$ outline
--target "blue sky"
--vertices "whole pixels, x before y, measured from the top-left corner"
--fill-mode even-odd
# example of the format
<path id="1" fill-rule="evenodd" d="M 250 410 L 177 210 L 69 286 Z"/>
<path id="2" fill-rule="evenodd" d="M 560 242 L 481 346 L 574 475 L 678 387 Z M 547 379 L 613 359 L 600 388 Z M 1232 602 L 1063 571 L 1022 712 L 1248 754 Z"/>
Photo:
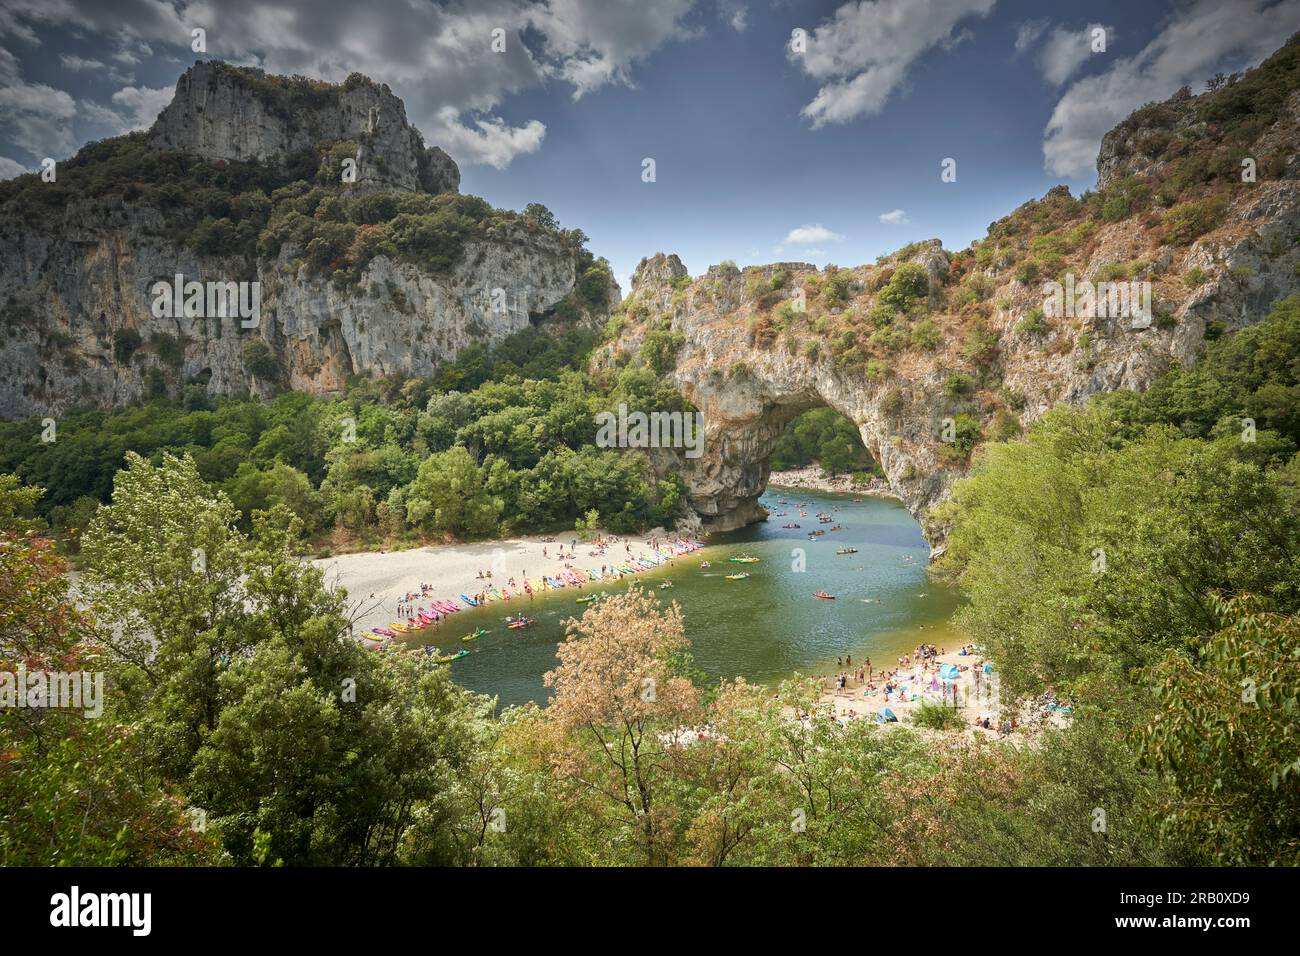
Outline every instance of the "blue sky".
<path id="1" fill-rule="evenodd" d="M 1046 3 L 1027 0 L 783 0 L 486 0 L 438 4 L 412 0 L 294 0 L 287 2 L 152 0 L 0 0 L 0 175 L 13 175 L 97 138 L 149 125 L 188 63 L 210 57 L 336 80 L 355 69 L 393 86 L 429 143 L 444 146 L 462 166 L 462 189 L 514 209 L 536 200 L 591 236 L 591 251 L 609 258 L 623 287 L 638 259 L 657 251 L 677 252 L 694 275 L 727 258 L 743 265 L 784 259 L 848 265 L 867 262 L 910 241 L 938 237 L 951 249 L 964 247 L 998 217 L 1062 181 L 1078 193 L 1094 183 L 1093 160 L 1101 134 L 1135 107 L 1189 84 L 1199 92 L 1209 74 L 1254 65 L 1300 27 L 1300 0 L 1191 0 Z M 191 29 L 206 30 L 207 53 L 191 52 Z M 956 159 L 956 182 L 941 182 L 940 163 Z M 643 159 L 654 158 L 656 182 L 642 182 Z M 505 52 L 491 50 L 492 30 L 502 30 Z M 807 31 L 801 50 L 792 50 L 795 29 Z"/>

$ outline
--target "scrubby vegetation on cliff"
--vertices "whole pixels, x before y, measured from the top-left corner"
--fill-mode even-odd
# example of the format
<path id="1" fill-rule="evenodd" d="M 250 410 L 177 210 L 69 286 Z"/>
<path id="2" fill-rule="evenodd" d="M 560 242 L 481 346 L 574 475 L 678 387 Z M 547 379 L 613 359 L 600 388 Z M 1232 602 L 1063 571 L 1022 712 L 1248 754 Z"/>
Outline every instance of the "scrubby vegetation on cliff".
<path id="1" fill-rule="evenodd" d="M 245 258 L 276 257 L 286 248 L 311 272 L 345 285 L 356 283 L 372 259 L 381 254 L 441 274 L 457 264 L 470 241 L 511 236 L 551 242 L 569 249 L 578 259 L 575 305 L 581 310 L 603 309 L 610 276 L 608 264 L 587 252 L 581 230 L 561 230 L 545 207 L 535 204 L 523 213 L 494 208 L 481 198 L 466 195 L 388 192 L 349 196 L 340 179 L 339 160 L 356 154 L 355 144 L 326 143 L 291 160 L 286 170 L 260 163 L 212 162 L 147 146 L 147 134 L 137 133 L 90 144 L 59 167 L 57 181 L 45 184 L 33 173 L 0 184 L 0 215 L 19 218 L 32 228 L 50 230 L 59 227 L 65 207 L 80 204 L 88 217 L 96 206 L 106 214 L 126 201 L 144 221 L 153 210 L 168 235 L 204 255 Z"/>

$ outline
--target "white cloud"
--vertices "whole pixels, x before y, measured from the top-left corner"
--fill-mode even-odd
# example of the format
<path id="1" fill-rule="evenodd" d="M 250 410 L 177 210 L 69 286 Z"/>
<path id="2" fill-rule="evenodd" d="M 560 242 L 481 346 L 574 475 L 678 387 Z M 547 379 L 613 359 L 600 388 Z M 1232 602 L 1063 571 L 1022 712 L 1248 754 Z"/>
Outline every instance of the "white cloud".
<path id="1" fill-rule="evenodd" d="M 22 165 L 14 160 L 7 157 L 0 156 L 0 180 L 8 180 L 25 173 L 29 171 Z"/>
<path id="2" fill-rule="evenodd" d="M 169 87 L 155 88 L 146 88 L 127 86 L 112 95 L 112 102 L 128 111 L 126 130 L 146 129 L 151 126 L 158 115 L 172 99 L 175 90 Z"/>
<path id="3" fill-rule="evenodd" d="M 102 62 L 96 59 L 87 59 L 76 55 L 66 54 L 61 54 L 59 58 L 60 62 L 64 69 L 73 71 L 96 70 L 102 70 L 106 67 Z"/>
<path id="4" fill-rule="evenodd" d="M 900 208 L 884 213 L 880 214 L 879 219 L 882 223 L 897 225 L 907 224 L 911 221 L 907 217 L 905 211 Z"/>
<path id="5" fill-rule="evenodd" d="M 454 107 L 447 107 L 439 118 L 441 134 L 439 142 L 448 152 L 469 162 L 488 165 L 503 170 L 518 156 L 536 152 L 544 139 L 546 127 L 540 121 L 532 120 L 520 127 L 511 127 L 498 118 L 486 117 L 473 120 L 475 129 L 462 124 Z"/>
<path id="6" fill-rule="evenodd" d="M 78 115 L 91 123 L 106 127 L 111 131 L 104 135 L 117 135 L 125 131 L 124 121 L 121 115 L 112 109 L 89 100 L 83 99 L 77 103 Z"/>
<path id="7" fill-rule="evenodd" d="M 1092 171 L 1102 136 L 1133 110 L 1146 102 L 1165 99 L 1186 84 L 1199 91 L 1204 80 L 1217 70 L 1237 70 L 1258 63 L 1300 27 L 1300 0 L 1198 0 L 1183 9 L 1140 53 L 1118 60 L 1103 73 L 1074 81 L 1059 100 L 1046 127 L 1043 144 L 1045 166 L 1053 174 L 1079 177 Z"/>
<path id="8" fill-rule="evenodd" d="M 719 0 L 719 15 L 726 20 L 733 29 L 738 32 L 744 32 L 748 25 L 748 11 L 745 5 L 739 0 Z"/>
<path id="9" fill-rule="evenodd" d="M 996 0 L 851 0 L 838 8 L 832 18 L 808 34 L 806 52 L 798 53 L 788 47 L 788 58 L 809 76 L 824 83 L 814 99 L 801 110 L 815 128 L 878 113 L 893 92 L 902 84 L 912 64 L 936 45 L 949 49 L 970 35 L 966 30 L 958 31 L 957 25 L 970 16 L 984 17 L 992 10 Z"/>
<path id="10" fill-rule="evenodd" d="M 819 224 L 799 226 L 791 230 L 784 239 L 782 243 L 801 245 L 842 240 L 843 236 Z"/>
<path id="11" fill-rule="evenodd" d="M 630 68 L 669 40 L 687 38 L 693 34 L 682 23 L 694 0 L 664 0 L 618 3 L 607 0 L 551 0 L 528 10 L 528 23 L 544 35 L 543 59 L 547 72 L 571 83 L 575 100 L 608 83 L 630 84 Z"/>
<path id="12" fill-rule="evenodd" d="M 1018 26 L 1016 39 L 1014 45 L 1016 53 L 1021 53 L 1036 44 L 1038 40 L 1049 25 L 1049 21 L 1045 19 L 1026 21 Z"/>
<path id="13" fill-rule="evenodd" d="M 76 104 L 67 93 L 44 84 L 27 83 L 21 77 L 19 60 L 11 51 L 0 48 L 0 124 L 10 127 L 13 143 L 35 159 L 66 155 L 75 144 L 70 123 L 76 112 Z"/>
<path id="14" fill-rule="evenodd" d="M 1104 56 L 1100 52 L 1093 54 L 1093 39 L 1096 31 L 1105 31 L 1106 49 L 1110 49 L 1115 37 L 1113 26 L 1092 23 L 1082 29 L 1074 30 L 1058 26 L 1048 33 L 1036 61 L 1044 77 L 1054 85 L 1060 85 L 1073 74 L 1092 56 Z"/>

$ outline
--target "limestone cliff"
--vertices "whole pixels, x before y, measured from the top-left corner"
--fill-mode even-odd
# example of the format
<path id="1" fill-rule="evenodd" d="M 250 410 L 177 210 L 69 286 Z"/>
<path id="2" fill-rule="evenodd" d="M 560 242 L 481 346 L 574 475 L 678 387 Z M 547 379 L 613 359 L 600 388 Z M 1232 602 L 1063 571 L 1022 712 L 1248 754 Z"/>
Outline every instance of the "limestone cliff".
<path id="1" fill-rule="evenodd" d="M 1061 186 L 990 226 L 988 237 L 955 254 L 935 240 L 915 244 L 870 266 L 820 271 L 805 262 L 741 268 L 725 263 L 692 280 L 676 255 L 657 254 L 640 262 L 621 313 L 621 332 L 595 360 L 611 366 L 638 360 L 657 368 L 705 415 L 706 443 L 702 458 L 680 458 L 689 503 L 707 529 L 727 530 L 764 517 L 757 500 L 765 488 L 774 444 L 789 419 L 810 408 L 826 405 L 851 418 L 897 495 L 920 521 L 935 549 L 943 547 L 944 529 L 927 524 L 927 511 L 967 469 L 975 444 L 1014 437 L 1056 402 L 1081 403 L 1096 393 L 1123 388 L 1142 390 L 1172 362 L 1193 363 L 1207 340 L 1258 320 L 1282 297 L 1300 290 L 1300 162 L 1296 161 L 1300 108 L 1292 53 L 1286 89 L 1271 114 L 1211 120 L 1222 93 L 1179 97 L 1141 112 L 1108 138 L 1099 160 L 1101 190 L 1077 199 Z M 1152 315 L 1100 316 L 1053 314 L 1047 282 L 1150 284 Z M 1242 157 L 1253 156 L 1260 174 L 1251 182 L 1241 177 Z"/>
<path id="2" fill-rule="evenodd" d="M 575 300 L 577 278 L 590 290 L 593 258 L 544 212 L 523 216 L 456 193 L 460 173 L 442 150 L 425 148 L 395 95 L 361 76 L 335 86 L 206 63 L 189 69 L 151 131 L 87 146 L 76 158 L 60 163 L 56 183 L 28 175 L 0 185 L 0 416 L 55 415 L 75 406 L 117 407 L 153 395 L 178 395 L 187 384 L 204 383 L 210 393 L 266 395 L 285 387 L 316 393 L 339 391 L 351 375 L 426 375 L 473 343 L 493 344 L 562 308 L 568 320 L 605 321 L 599 304 Z M 246 328 L 238 318 L 196 314 L 155 315 L 155 284 L 180 275 L 187 281 L 258 283 L 261 314 Z M 341 175 L 341 160 L 360 156 L 355 182 Z M 620 295 L 602 265 L 594 264 L 612 302 Z"/>
<path id="3" fill-rule="evenodd" d="M 179 78 L 173 100 L 160 114 L 149 132 L 149 146 L 162 150 L 175 150 L 211 161 L 252 161 L 284 167 L 303 153 L 312 153 L 321 142 L 342 142 L 356 145 L 357 176 L 351 187 L 357 191 L 384 190 L 455 192 L 459 184 L 459 170 L 448 155 L 438 147 L 426 148 L 420 133 L 407 122 L 404 105 L 388 88 L 356 73 L 338 86 L 298 77 L 291 78 L 269 75 L 260 70 L 234 67 L 218 61 L 196 63 Z"/>

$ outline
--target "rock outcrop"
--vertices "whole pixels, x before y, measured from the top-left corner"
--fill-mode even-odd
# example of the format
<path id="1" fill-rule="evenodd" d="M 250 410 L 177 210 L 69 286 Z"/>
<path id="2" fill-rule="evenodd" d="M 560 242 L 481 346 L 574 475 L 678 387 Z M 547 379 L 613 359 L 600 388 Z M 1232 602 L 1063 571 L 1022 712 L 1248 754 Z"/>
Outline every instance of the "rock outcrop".
<path id="1" fill-rule="evenodd" d="M 117 407 L 200 382 L 211 394 L 267 396 L 285 387 L 319 394 L 340 391 L 351 376 L 428 375 L 472 343 L 492 344 L 541 320 L 574 293 L 578 270 L 591 259 L 555 228 L 456 194 L 459 172 L 442 150 L 427 149 L 389 89 L 356 75 L 338 86 L 202 62 L 181 77 L 176 96 L 149 133 L 87 147 L 49 189 L 32 175 L 0 187 L 0 417 L 53 416 L 75 407 Z M 187 312 L 155 314 L 155 285 L 179 275 L 189 280 L 258 284 L 261 310 L 255 323 Z M 391 235 L 357 252 L 396 211 L 414 209 L 422 218 L 414 238 L 401 247 Z M 327 165 L 341 154 L 361 156 L 356 182 L 345 182 Z M 345 201 L 367 202 L 361 222 L 345 221 Z M 579 310 L 580 318 L 603 323 L 605 316 Z M 317 244 L 338 242 L 330 253 L 315 254 Z M 620 290 L 611 282 L 609 301 L 617 302 Z M 158 168 L 178 179 L 159 182 Z M 241 232 L 260 214 L 250 237 Z"/>
<path id="2" fill-rule="evenodd" d="M 962 253 L 945 252 L 938 240 L 918 243 L 871 266 L 820 271 L 802 262 L 744 268 L 724 263 L 692 281 L 677 256 L 659 253 L 642 261 L 634 275 L 621 334 L 595 361 L 613 366 L 637 359 L 651 340 L 676 351 L 665 376 L 704 416 L 707 437 L 702 458 L 679 458 L 689 505 L 708 530 L 729 530 L 765 517 L 758 500 L 768 481 L 770 456 L 786 423 L 808 409 L 826 405 L 850 418 L 896 494 L 921 523 L 936 553 L 944 546 L 945 530 L 932 524 L 928 511 L 969 467 L 971 446 L 1016 435 L 1057 402 L 1079 404 L 1098 393 L 1118 389 L 1144 390 L 1170 363 L 1194 363 L 1206 340 L 1260 320 L 1279 299 L 1300 290 L 1300 183 L 1296 158 L 1300 92 L 1293 92 L 1251 145 L 1263 171 L 1255 182 L 1241 182 L 1235 144 L 1197 118 L 1198 98 L 1181 95 L 1162 105 L 1154 121 L 1174 131 L 1157 137 L 1131 121 L 1108 137 L 1098 163 L 1103 192 L 1076 200 L 1063 185 L 991 226 L 988 237 Z M 1052 314 L 1044 279 L 1076 282 L 1150 283 L 1153 316 Z M 1206 140 L 1230 175 L 1182 185 L 1198 168 L 1200 143 Z M 924 290 L 909 296 L 907 283 Z"/>
<path id="3" fill-rule="evenodd" d="M 269 75 L 258 69 L 234 67 L 219 61 L 199 62 L 180 76 L 172 102 L 161 112 L 149 132 L 149 144 L 156 149 L 170 149 L 211 161 L 242 161 L 285 167 L 296 157 L 314 152 L 321 143 L 355 143 L 356 179 L 351 188 L 359 192 L 389 190 L 455 193 L 460 183 L 459 169 L 441 148 L 426 148 L 420 133 L 408 123 L 402 101 L 387 87 L 356 73 L 338 85 Z"/>

